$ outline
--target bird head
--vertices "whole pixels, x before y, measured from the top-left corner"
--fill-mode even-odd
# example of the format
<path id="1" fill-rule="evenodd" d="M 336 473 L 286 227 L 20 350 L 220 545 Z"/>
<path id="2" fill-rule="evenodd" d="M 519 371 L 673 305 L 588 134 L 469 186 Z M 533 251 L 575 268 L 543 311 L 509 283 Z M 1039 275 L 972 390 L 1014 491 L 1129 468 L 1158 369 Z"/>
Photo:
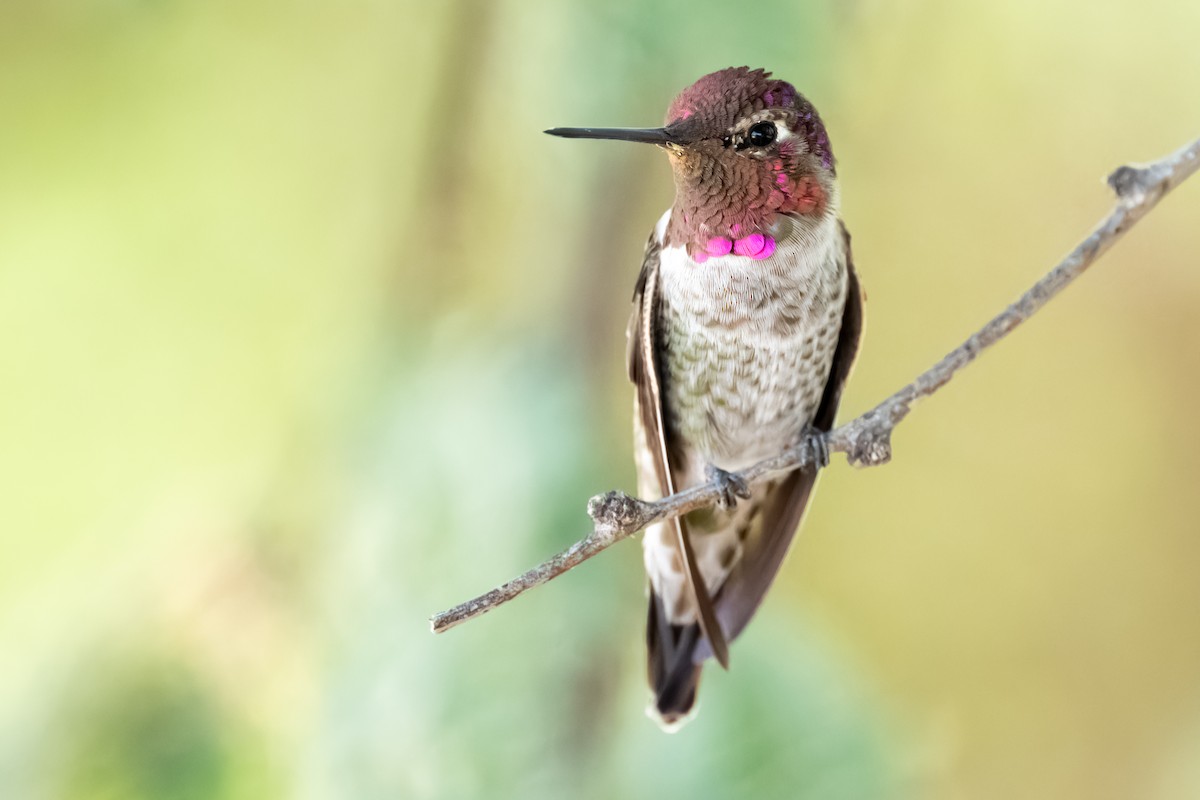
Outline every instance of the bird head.
<path id="1" fill-rule="evenodd" d="M 567 138 L 611 139 L 655 144 L 666 151 L 675 175 L 676 197 L 666 243 L 681 245 L 699 259 L 731 252 L 763 259 L 775 249 L 770 233 L 780 215 L 804 218 L 836 212 L 835 162 L 826 130 L 813 105 L 789 84 L 761 70 L 737 66 L 706 75 L 681 92 L 670 104 L 663 128 L 554 128 L 546 133 Z"/>

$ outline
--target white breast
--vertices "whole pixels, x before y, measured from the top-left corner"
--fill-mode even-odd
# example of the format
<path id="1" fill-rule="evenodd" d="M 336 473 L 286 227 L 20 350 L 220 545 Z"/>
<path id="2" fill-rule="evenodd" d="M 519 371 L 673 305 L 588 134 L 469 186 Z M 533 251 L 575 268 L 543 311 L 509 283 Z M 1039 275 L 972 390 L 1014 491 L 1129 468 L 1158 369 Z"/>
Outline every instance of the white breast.
<path id="1" fill-rule="evenodd" d="M 700 481 L 705 462 L 728 470 L 741 469 L 790 445 L 812 418 L 820 402 L 837 343 L 848 284 L 843 237 L 833 213 L 820 219 L 797 221 L 782 216 L 771 233 L 779 244 L 771 258 L 760 261 L 734 255 L 711 258 L 701 264 L 691 259 L 682 247 L 664 248 L 660 268 L 661 313 L 659 326 L 668 424 L 694 457 L 688 459 L 680 487 Z"/>

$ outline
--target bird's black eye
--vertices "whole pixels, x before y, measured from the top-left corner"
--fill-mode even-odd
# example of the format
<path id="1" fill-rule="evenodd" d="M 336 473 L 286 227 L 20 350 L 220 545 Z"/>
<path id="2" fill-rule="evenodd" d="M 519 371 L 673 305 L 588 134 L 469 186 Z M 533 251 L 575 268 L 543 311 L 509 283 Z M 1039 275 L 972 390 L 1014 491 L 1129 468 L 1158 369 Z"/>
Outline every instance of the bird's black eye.
<path id="1" fill-rule="evenodd" d="M 775 123 L 767 121 L 758 123 L 752 126 L 749 130 L 747 139 L 750 145 L 756 147 L 766 147 L 775 141 L 777 134 Z"/>

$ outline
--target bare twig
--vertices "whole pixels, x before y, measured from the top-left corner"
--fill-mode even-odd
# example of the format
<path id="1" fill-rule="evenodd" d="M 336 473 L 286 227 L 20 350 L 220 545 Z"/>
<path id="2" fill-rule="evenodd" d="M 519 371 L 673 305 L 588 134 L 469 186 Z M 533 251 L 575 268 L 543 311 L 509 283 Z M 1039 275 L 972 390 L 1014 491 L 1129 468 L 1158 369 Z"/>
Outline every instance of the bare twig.
<path id="1" fill-rule="evenodd" d="M 824 435 L 827 450 L 841 452 L 856 466 L 875 466 L 891 460 L 890 432 L 907 416 L 915 402 L 939 390 L 961 369 L 1027 319 L 1077 277 L 1178 184 L 1200 169 L 1200 139 L 1167 156 L 1145 166 L 1122 166 L 1107 178 L 1117 197 L 1116 206 L 1094 231 L 1020 298 L 924 373 L 866 413 Z M 715 505 L 722 491 L 716 482 L 698 485 L 651 503 L 616 491 L 591 498 L 587 510 L 595 525 L 587 538 L 513 580 L 485 594 L 432 617 L 430 626 L 436 634 L 482 614 L 557 576 L 657 521 Z M 809 441 L 737 473 L 748 484 L 757 483 L 776 473 L 793 470 L 819 461 Z"/>

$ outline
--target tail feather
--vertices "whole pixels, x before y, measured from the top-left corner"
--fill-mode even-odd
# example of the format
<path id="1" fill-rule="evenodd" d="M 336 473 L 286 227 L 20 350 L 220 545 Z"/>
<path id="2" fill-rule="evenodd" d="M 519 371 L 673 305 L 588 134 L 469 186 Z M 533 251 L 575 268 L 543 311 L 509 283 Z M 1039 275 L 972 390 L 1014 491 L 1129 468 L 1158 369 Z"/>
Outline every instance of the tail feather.
<path id="1" fill-rule="evenodd" d="M 664 729 L 673 730 L 686 721 L 694 707 L 702 665 L 695 662 L 696 647 L 703 638 L 699 624 L 677 625 L 669 622 L 661 601 L 657 594 L 651 589 L 647 625 L 648 667 L 650 685 L 654 694 L 654 703 L 650 711 Z"/>

